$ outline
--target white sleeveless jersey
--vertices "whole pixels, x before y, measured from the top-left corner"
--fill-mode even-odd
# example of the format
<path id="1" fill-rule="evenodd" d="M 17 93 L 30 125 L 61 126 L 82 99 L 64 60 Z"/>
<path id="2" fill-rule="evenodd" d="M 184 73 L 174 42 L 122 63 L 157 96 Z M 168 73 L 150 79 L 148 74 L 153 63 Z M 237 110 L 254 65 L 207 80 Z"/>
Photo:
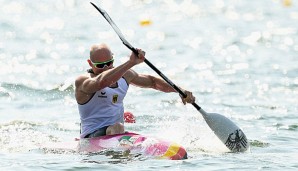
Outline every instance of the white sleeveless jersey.
<path id="1" fill-rule="evenodd" d="M 124 78 L 120 78 L 117 82 L 117 86 L 115 88 L 107 87 L 100 90 L 96 92 L 90 100 L 84 104 L 78 104 L 79 114 L 80 112 L 81 126 L 81 133 L 80 137 L 82 138 L 98 129 L 103 127 L 112 125 L 118 122 L 124 123 L 123 115 L 124 111 L 123 100 L 127 92 L 128 88 L 128 84 Z"/>

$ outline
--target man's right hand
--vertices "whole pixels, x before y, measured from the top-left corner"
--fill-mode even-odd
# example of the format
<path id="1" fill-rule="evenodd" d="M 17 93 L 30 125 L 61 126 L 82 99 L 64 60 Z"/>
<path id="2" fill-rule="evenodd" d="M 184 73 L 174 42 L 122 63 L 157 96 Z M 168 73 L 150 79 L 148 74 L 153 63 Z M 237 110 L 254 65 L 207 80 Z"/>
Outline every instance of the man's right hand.
<path id="1" fill-rule="evenodd" d="M 145 52 L 140 49 L 137 49 L 138 53 L 138 55 L 136 55 L 133 51 L 130 56 L 130 61 L 135 65 L 139 64 L 140 63 L 144 62 L 145 58 Z"/>

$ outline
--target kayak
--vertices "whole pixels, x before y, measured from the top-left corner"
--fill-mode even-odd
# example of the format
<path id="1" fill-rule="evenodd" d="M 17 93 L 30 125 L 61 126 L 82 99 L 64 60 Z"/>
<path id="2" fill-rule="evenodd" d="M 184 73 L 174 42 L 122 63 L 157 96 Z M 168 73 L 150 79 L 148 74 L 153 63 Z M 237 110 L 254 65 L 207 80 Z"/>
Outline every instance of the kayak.
<path id="1" fill-rule="evenodd" d="M 165 159 L 176 160 L 187 159 L 187 153 L 184 147 L 174 142 L 167 141 L 148 136 L 146 136 L 130 132 L 127 132 L 122 134 L 109 135 L 91 138 L 84 138 L 80 139 L 76 138 L 75 141 L 68 142 L 50 143 L 43 144 L 42 148 L 47 152 L 56 153 L 63 153 L 67 152 L 74 153 L 98 153 L 105 152 L 105 150 L 110 150 L 114 152 L 122 152 L 127 155 L 128 154 L 145 157 L 150 157 L 158 159 Z M 126 123 L 135 123 L 136 121 L 134 115 L 130 112 L 124 112 L 124 119 Z"/>
<path id="2" fill-rule="evenodd" d="M 95 152 L 99 152 L 104 150 L 111 149 L 116 151 L 120 151 L 127 152 L 131 154 L 139 154 L 145 157 L 151 157 L 159 159 L 167 159 L 176 160 L 187 159 L 187 153 L 184 147 L 176 143 L 155 138 L 141 135 L 136 133 L 126 132 L 127 133 L 120 134 L 101 136 L 102 137 L 88 138 L 80 139 L 77 148 L 78 152 L 88 152 L 86 153 Z"/>

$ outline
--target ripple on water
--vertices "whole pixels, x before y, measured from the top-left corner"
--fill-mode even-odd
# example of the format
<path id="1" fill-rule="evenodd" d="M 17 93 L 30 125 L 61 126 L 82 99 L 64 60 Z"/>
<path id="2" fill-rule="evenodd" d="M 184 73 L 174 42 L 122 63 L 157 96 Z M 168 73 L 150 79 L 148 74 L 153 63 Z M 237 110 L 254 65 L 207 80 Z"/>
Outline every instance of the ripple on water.
<path id="1" fill-rule="evenodd" d="M 249 144 L 250 142 L 250 146 L 255 147 L 259 147 L 263 148 L 271 146 L 270 145 L 270 143 L 264 142 L 257 140 L 250 140 Z"/>

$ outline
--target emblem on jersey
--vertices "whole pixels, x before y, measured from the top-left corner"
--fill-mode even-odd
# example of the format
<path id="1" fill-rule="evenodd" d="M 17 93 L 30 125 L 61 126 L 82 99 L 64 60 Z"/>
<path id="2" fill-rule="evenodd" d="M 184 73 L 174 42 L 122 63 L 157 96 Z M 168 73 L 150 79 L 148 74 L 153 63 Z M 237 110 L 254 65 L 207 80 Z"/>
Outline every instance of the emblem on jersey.
<path id="1" fill-rule="evenodd" d="M 107 92 L 100 92 L 100 95 L 97 97 L 103 98 L 107 98 L 106 93 Z"/>
<path id="2" fill-rule="evenodd" d="M 236 130 L 234 133 L 229 134 L 229 136 L 225 144 L 226 144 L 226 145 L 230 150 L 235 151 L 241 151 L 242 148 L 246 148 L 247 146 L 247 139 L 243 132 L 242 133 L 241 129 Z"/>
<path id="3" fill-rule="evenodd" d="M 118 100 L 118 94 L 114 94 L 116 95 L 113 95 L 113 100 L 112 98 L 113 103 L 116 103 Z"/>

